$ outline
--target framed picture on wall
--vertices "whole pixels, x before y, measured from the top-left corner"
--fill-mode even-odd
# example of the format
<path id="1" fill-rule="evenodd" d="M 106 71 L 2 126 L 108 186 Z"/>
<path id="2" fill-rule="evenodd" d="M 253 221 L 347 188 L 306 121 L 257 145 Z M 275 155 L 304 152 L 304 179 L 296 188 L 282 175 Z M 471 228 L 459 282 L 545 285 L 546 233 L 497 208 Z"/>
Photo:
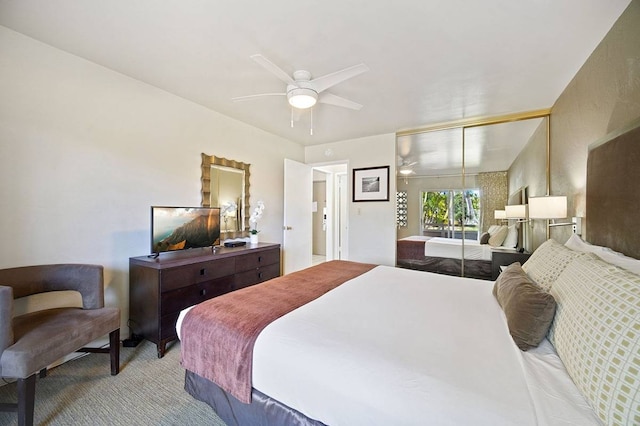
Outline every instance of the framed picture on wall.
<path id="1" fill-rule="evenodd" d="M 389 201 L 389 174 L 390 166 L 374 167 L 353 169 L 353 202 L 376 201 Z"/>

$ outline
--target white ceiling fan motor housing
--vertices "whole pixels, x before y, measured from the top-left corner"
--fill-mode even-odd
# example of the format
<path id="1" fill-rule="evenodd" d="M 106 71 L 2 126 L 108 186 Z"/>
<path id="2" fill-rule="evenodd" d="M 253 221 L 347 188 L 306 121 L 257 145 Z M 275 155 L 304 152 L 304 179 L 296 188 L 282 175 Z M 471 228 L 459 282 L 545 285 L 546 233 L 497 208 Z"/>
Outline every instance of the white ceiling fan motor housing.
<path id="1" fill-rule="evenodd" d="M 310 80 L 311 76 L 310 72 L 302 70 L 294 71 L 293 75 L 296 85 L 290 84 L 287 87 L 287 97 L 288 101 L 293 107 L 301 109 L 309 108 L 316 104 L 318 98 L 318 94 Z"/>

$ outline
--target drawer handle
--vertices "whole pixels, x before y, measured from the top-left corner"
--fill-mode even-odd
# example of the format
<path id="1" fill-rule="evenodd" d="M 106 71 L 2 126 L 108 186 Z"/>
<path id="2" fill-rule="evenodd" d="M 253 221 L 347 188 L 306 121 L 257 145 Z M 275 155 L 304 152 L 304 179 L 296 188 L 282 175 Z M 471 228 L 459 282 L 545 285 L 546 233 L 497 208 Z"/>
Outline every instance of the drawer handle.
<path id="1" fill-rule="evenodd" d="M 206 294 L 206 289 L 202 289 L 200 292 L 200 294 L 201 296 L 205 296 Z"/>
<path id="2" fill-rule="evenodd" d="M 200 269 L 200 275 L 202 276 L 206 275 L 206 269 L 202 268 L 204 269 Z"/>
<path id="3" fill-rule="evenodd" d="M 258 258 L 258 262 L 261 262 L 262 261 L 262 257 L 260 255 Z"/>
<path id="4" fill-rule="evenodd" d="M 263 272 L 259 272 L 258 275 L 259 279 L 262 279 L 263 277 Z"/>

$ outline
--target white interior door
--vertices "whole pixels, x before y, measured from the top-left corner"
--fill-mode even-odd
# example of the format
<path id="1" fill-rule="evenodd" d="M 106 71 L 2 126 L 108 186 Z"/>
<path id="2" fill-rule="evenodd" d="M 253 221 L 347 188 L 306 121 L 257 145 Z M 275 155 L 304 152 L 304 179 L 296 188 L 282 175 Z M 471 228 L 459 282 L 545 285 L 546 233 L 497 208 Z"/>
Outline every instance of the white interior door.
<path id="1" fill-rule="evenodd" d="M 289 159 L 284 159 L 284 199 L 283 270 L 285 274 L 309 267 L 312 263 L 312 203 L 313 171 L 312 167 Z"/>

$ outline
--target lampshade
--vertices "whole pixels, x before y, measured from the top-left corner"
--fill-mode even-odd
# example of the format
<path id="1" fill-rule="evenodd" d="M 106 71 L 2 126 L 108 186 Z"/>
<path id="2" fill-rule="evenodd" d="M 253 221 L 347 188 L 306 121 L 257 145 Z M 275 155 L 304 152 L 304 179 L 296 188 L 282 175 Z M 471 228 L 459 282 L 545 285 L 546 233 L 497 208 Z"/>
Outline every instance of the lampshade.
<path id="1" fill-rule="evenodd" d="M 543 196 L 541 197 L 529 197 L 528 201 L 529 203 L 529 217 L 532 219 L 558 219 L 567 217 L 567 196 Z"/>
<path id="2" fill-rule="evenodd" d="M 317 92 L 311 89 L 307 88 L 295 88 L 288 91 L 287 96 L 289 104 L 294 107 L 300 109 L 304 109 L 309 108 L 316 104 L 318 96 Z"/>
<path id="3" fill-rule="evenodd" d="M 526 219 L 527 215 L 527 205 L 523 204 L 518 205 L 509 205 L 505 206 L 506 219 Z"/>
<path id="4" fill-rule="evenodd" d="M 494 219 L 505 219 L 507 218 L 505 210 L 495 210 L 494 213 Z"/>

